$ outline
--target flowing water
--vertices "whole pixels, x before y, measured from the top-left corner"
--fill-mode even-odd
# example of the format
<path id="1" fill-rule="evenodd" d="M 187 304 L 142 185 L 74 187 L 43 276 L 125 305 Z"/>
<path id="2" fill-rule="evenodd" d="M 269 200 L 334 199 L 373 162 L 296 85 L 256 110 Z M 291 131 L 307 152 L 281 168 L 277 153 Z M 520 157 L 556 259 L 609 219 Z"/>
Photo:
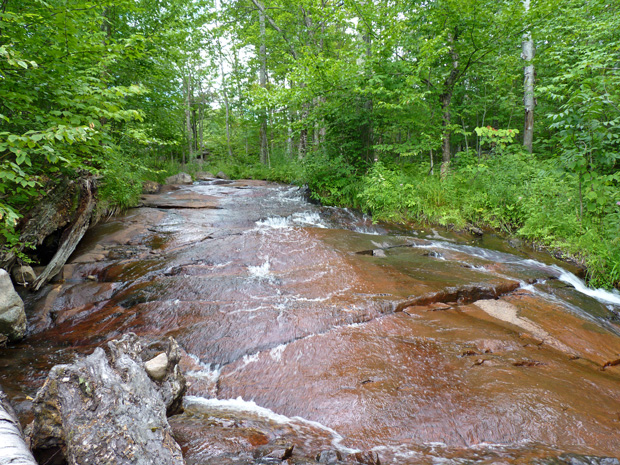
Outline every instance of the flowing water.
<path id="1" fill-rule="evenodd" d="M 223 183 L 219 181 L 199 183 L 145 198 L 144 206 L 92 229 L 55 282 L 26 300 L 31 334 L 24 342 L 0 351 L 0 383 L 12 399 L 24 424 L 31 419 L 31 400 L 52 365 L 65 362 L 131 330 L 153 341 L 173 335 L 184 349 L 182 364 L 190 384 L 183 414 L 170 419 L 189 465 L 247 463 L 274 448 L 294 445 L 293 463 L 322 456 L 367 463 L 564 463 L 580 456 L 620 457 L 620 294 L 587 288 L 579 278 L 545 254 L 521 250 L 490 235 L 480 238 L 429 229 L 415 230 L 375 226 L 368 218 L 346 210 L 311 205 L 296 188 L 253 181 Z M 587 463 L 615 463 L 589 457 Z"/>

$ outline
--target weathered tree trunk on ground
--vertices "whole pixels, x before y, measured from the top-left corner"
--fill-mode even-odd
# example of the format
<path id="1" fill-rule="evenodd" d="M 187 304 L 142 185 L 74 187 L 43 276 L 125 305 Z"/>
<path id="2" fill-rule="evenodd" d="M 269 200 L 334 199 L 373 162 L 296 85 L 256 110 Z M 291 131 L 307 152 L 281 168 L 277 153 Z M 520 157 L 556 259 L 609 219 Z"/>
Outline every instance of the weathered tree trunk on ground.
<path id="1" fill-rule="evenodd" d="M 0 389 L 0 465 L 36 465 L 37 463 L 34 458 L 25 442 L 20 424 L 5 394 Z"/>
<path id="2" fill-rule="evenodd" d="M 23 221 L 24 226 L 21 230 L 18 246 L 15 251 L 0 253 L 0 268 L 8 270 L 12 267 L 16 260 L 16 252 L 23 252 L 26 243 L 35 247 L 41 245 L 47 237 L 64 227 L 71 221 L 74 210 L 74 198 L 79 194 L 79 184 L 73 181 L 63 180 L 39 202 L 37 206 L 28 213 Z"/>
<path id="3" fill-rule="evenodd" d="M 523 35 L 522 50 L 522 57 L 525 62 L 524 75 L 524 102 L 525 116 L 524 123 L 523 144 L 531 154 L 533 147 L 534 108 L 535 109 L 534 87 L 535 71 L 533 61 L 535 54 L 535 49 L 531 33 L 529 30 Z M 524 7 L 526 14 L 530 12 L 530 0 L 523 0 Z"/>
<path id="4" fill-rule="evenodd" d="M 83 178 L 80 184 L 80 202 L 76 214 L 76 218 L 69 228 L 63 232 L 58 250 L 50 262 L 43 271 L 37 278 L 31 286 L 34 291 L 38 290 L 60 271 L 81 240 L 90 225 L 90 221 L 95 205 L 96 183 L 93 178 Z"/>

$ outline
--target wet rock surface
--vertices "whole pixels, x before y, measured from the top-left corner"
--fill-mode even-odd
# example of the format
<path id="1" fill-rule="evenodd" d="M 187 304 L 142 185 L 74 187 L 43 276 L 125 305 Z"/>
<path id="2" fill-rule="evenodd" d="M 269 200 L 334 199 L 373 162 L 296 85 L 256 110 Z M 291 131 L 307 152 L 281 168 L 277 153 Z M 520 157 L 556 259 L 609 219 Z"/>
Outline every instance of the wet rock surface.
<path id="1" fill-rule="evenodd" d="M 487 232 L 483 235 L 433 230 L 389 229 L 351 211 L 308 204 L 298 189 L 257 181 L 230 181 L 221 179 L 162 189 L 159 194 L 145 197 L 144 206 L 93 229 L 63 270 L 62 278 L 27 301 L 31 333 L 20 352 L 0 351 L 0 378 L 26 420 L 32 407 L 27 398 L 42 384 L 51 365 L 68 362 L 77 353 L 91 353 L 95 347 L 134 331 L 147 349 L 141 360 L 152 365 L 151 378 L 158 380 L 165 360 L 178 359 L 190 382 L 182 413 L 169 419 L 188 464 L 276 463 L 530 463 L 567 457 L 619 457 L 620 399 L 620 330 L 613 318 L 618 297 L 581 288 L 580 282 L 550 258 L 533 250 L 524 255 Z M 171 335 L 180 343 L 173 352 L 157 342 Z"/>
<path id="2" fill-rule="evenodd" d="M 185 390 L 185 381 L 178 367 L 178 347 L 173 339 L 168 342 L 168 352 L 173 355 L 167 360 L 167 371 L 154 384 L 148 377 L 142 359 L 143 348 L 137 336 L 129 334 L 119 340 L 109 341 L 108 346 L 109 354 L 99 347 L 90 355 L 80 359 L 70 365 L 58 365 L 53 367 L 47 379 L 34 400 L 34 421 L 31 427 L 30 438 L 31 446 L 37 459 L 45 463 L 58 463 L 81 464 L 91 463 L 140 464 L 158 464 L 167 465 L 184 463 L 179 445 L 175 441 L 166 418 L 166 410 L 177 409 Z"/>

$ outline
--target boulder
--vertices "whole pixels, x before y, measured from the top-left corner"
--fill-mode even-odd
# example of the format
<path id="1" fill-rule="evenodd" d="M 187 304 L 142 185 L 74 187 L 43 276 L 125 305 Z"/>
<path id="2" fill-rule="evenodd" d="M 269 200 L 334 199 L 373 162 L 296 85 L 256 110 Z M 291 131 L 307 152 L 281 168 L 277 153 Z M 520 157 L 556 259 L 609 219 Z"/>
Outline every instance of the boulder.
<path id="1" fill-rule="evenodd" d="M 159 183 L 152 181 L 144 181 L 142 184 L 142 193 L 145 194 L 157 194 L 159 193 L 161 189 L 161 185 Z"/>
<path id="2" fill-rule="evenodd" d="M 34 420 L 31 426 L 30 439 L 33 452 L 39 460 L 54 456 L 62 458 L 52 463 L 87 464 L 100 464 L 169 465 L 184 464 L 180 446 L 175 442 L 166 415 L 174 406 L 178 409 L 186 387 L 185 380 L 178 366 L 180 355 L 178 345 L 171 337 L 168 341 L 166 375 L 156 383 L 149 378 L 142 357 L 149 357 L 144 352 L 141 342 L 135 334 L 128 333 L 122 339 L 108 342 L 108 353 L 99 347 L 90 355 L 79 359 L 71 365 L 58 365 L 53 367 L 34 400 Z"/>
<path id="3" fill-rule="evenodd" d="M 216 175 L 217 178 L 226 180 L 230 180 L 230 177 L 223 172 L 224 171 L 219 171 Z"/>
<path id="4" fill-rule="evenodd" d="M 26 315 L 24 309 L 24 304 L 22 300 L 15 290 L 9 275 L 5 270 L 0 269 L 0 334 L 7 336 L 9 340 L 13 341 L 23 338 L 26 332 Z"/>
<path id="5" fill-rule="evenodd" d="M 167 178 L 166 179 L 166 184 L 192 184 L 192 178 L 189 174 L 185 173 L 179 173 L 179 174 L 171 176 Z"/>
<path id="6" fill-rule="evenodd" d="M 213 173 L 209 172 L 204 172 L 200 171 L 195 174 L 195 179 L 199 181 L 206 181 L 211 180 L 216 178 L 216 177 Z"/>
<path id="7" fill-rule="evenodd" d="M 25 442 L 21 426 L 5 394 L 0 389 L 0 465 L 8 464 L 15 465 L 36 465 L 35 460 Z"/>
<path id="8" fill-rule="evenodd" d="M 30 283 L 35 281 L 37 276 L 32 267 L 28 265 L 16 265 L 11 270 L 11 274 L 14 282 L 21 286 L 26 286 Z"/>

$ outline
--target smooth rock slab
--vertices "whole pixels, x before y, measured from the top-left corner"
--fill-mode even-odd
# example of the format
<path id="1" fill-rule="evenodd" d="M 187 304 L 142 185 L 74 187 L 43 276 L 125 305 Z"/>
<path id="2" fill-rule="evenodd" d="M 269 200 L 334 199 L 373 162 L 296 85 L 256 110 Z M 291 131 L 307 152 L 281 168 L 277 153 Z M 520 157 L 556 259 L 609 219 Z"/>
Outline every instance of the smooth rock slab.
<path id="1" fill-rule="evenodd" d="M 174 439 L 166 417 L 167 408 L 173 401 L 169 383 L 153 383 L 146 372 L 141 358 L 142 348 L 137 336 L 129 333 L 120 340 L 108 343 L 110 355 L 98 347 L 92 354 L 69 365 L 58 365 L 53 367 L 45 383 L 38 393 L 34 401 L 35 418 L 30 435 L 32 450 L 39 459 L 47 457 L 60 450 L 70 465 L 99 464 L 168 465 L 184 464 L 181 449 Z M 173 362 L 174 367 L 168 366 L 170 373 L 179 367 Z M 169 359 L 178 362 L 178 358 L 172 354 Z"/>
<path id="2" fill-rule="evenodd" d="M 0 268 L 0 334 L 4 334 L 11 340 L 17 340 L 23 338 L 26 332 L 26 318 L 23 301 L 14 289 L 13 285 L 8 273 L 4 270 Z"/>

